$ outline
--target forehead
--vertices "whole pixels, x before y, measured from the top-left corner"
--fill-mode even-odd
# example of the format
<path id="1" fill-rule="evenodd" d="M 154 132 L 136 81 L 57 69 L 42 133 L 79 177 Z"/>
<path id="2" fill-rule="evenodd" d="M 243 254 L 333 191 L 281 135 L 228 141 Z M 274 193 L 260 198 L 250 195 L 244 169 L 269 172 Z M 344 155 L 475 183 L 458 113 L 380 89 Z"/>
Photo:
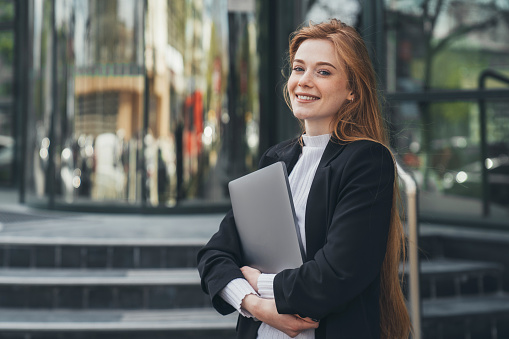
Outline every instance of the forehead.
<path id="1" fill-rule="evenodd" d="M 327 40 L 317 39 L 307 39 L 301 43 L 294 57 L 294 60 L 298 59 L 303 61 L 306 63 L 310 63 L 327 62 L 332 64 L 336 66 L 340 66 L 337 54 L 335 50 L 334 45 L 331 41 Z"/>

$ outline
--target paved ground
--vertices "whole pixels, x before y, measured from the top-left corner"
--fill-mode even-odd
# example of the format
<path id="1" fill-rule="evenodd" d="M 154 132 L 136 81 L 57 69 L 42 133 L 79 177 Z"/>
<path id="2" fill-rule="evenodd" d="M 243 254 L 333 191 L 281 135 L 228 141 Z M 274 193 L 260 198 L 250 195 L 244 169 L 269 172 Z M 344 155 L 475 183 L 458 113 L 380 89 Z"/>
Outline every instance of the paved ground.
<path id="1" fill-rule="evenodd" d="M 100 214 L 41 210 L 18 204 L 16 192 L 12 190 L 0 189 L 0 242 L 6 242 L 15 243 L 19 241 L 28 242 L 32 239 L 46 239 L 50 242 L 77 243 L 120 243 L 124 244 L 145 242 L 170 245 L 174 243 L 204 244 L 218 228 L 224 214 L 176 215 Z"/>
<path id="2" fill-rule="evenodd" d="M 48 243 L 77 244 L 138 244 L 143 243 L 167 245 L 177 244 L 204 244 L 218 228 L 224 214 L 172 215 L 114 214 L 54 211 L 32 208 L 18 203 L 18 196 L 16 190 L 0 188 L 0 243 L 28 243 L 32 240 L 38 243 L 44 243 L 45 239 Z M 509 237 L 509 233 L 497 230 L 459 228 L 443 225 L 421 223 L 419 232 L 423 235 L 433 233 L 461 235 L 474 238 L 479 235 L 488 236 L 507 241 Z"/>

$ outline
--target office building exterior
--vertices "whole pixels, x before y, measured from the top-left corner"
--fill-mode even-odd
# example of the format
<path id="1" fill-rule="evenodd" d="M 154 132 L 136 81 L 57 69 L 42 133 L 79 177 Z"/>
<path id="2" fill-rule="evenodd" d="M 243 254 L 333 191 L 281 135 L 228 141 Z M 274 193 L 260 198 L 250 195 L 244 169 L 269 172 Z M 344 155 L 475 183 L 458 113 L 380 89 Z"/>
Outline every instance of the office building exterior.
<path id="1" fill-rule="evenodd" d="M 103 217 L 114 230 L 131 234 L 126 244 L 114 233 L 101 238 L 70 239 L 71 218 L 53 229 L 54 218 L 45 220 L 53 237 L 19 237 L 13 221 L 0 233 L 0 261 L 6 270 L 1 290 L 4 329 L 12 315 L 12 324 L 0 337 L 39 338 L 53 335 L 60 338 L 117 337 L 143 338 L 190 337 L 226 338 L 234 336 L 235 320 L 204 322 L 215 314 L 200 290 L 199 281 L 186 275 L 195 269 L 195 256 L 203 242 L 177 243 L 171 233 L 181 227 L 191 231 L 198 220 L 219 223 L 220 214 L 209 214 L 200 220 L 199 213 L 224 212 L 229 206 L 227 182 L 256 169 L 259 157 L 273 143 L 299 135 L 301 128 L 284 101 L 283 84 L 290 71 L 286 55 L 289 34 L 307 21 L 320 22 L 334 16 L 357 28 L 364 37 L 377 72 L 385 119 L 391 133 L 391 145 L 400 164 L 412 175 L 419 187 L 419 222 L 423 225 L 418 242 L 425 260 L 410 267 L 421 273 L 419 294 L 422 299 L 422 332 L 424 338 L 506 338 L 509 334 L 509 295 L 509 260 L 505 254 L 509 240 L 509 3 L 505 0 L 342 0 L 0 0 L 0 186 L 17 190 L 21 202 L 40 211 L 29 216 L 2 209 L 0 217 L 42 218 L 46 209 L 140 214 Z M 182 319 L 191 317 L 201 330 L 180 327 L 178 308 L 185 311 Z M 145 325 L 153 309 L 168 311 L 158 318 L 160 328 Z M 76 319 L 62 327 L 57 313 L 62 309 Z M 152 214 L 186 214 L 172 219 L 172 225 Z M 148 234 L 151 227 L 160 238 L 136 239 L 132 234 Z M 112 319 L 98 319 L 103 308 L 116 314 Z M 129 313 L 135 309 L 140 318 L 118 317 L 117 311 Z M 28 313 L 37 324 L 28 327 L 21 323 Z M 136 274 L 145 274 L 145 284 L 136 280 Z M 160 224 L 143 223 L 153 216 Z M 120 270 L 141 270 L 132 276 Z M 83 316 L 93 319 L 82 328 Z M 162 273 L 168 280 L 157 284 Z"/>
<path id="2" fill-rule="evenodd" d="M 393 148 L 412 171 L 421 188 L 420 215 L 450 221 L 463 219 L 498 226 L 506 224 L 509 203 L 509 101 L 507 78 L 509 74 L 509 7 L 505 1 L 400 1 L 396 0 L 327 2 L 322 0 L 278 1 L 177 0 L 117 1 L 20 0 L 0 2 L 1 51 L 1 181 L 19 188 L 22 202 L 45 208 L 158 212 L 191 212 L 222 210 L 228 206 L 227 182 L 256 168 L 259 155 L 273 143 L 297 135 L 301 129 L 284 102 L 282 88 L 288 69 L 285 52 L 289 33 L 308 20 L 319 22 L 335 16 L 357 27 L 368 43 L 385 100 L 384 112 L 392 133 Z"/>

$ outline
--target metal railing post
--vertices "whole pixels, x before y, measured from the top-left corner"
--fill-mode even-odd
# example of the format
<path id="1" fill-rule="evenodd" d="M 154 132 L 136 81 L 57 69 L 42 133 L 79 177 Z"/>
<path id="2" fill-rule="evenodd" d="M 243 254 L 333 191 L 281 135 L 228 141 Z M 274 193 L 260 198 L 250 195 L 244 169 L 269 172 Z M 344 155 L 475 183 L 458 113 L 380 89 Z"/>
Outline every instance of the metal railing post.
<path id="1" fill-rule="evenodd" d="M 413 335 L 413 339 L 421 339 L 421 313 L 420 290 L 419 282 L 420 278 L 420 269 L 418 253 L 418 228 L 417 185 L 413 177 L 404 170 L 400 164 L 396 162 L 398 174 L 399 178 L 404 182 L 407 204 L 408 246 L 407 250 L 409 274 L 409 286 L 410 316 L 414 332 Z"/>
<path id="2" fill-rule="evenodd" d="M 486 103 L 484 99 L 479 99 L 479 113 L 480 135 L 480 144 L 481 166 L 481 180 L 482 184 L 481 188 L 482 206 L 482 215 L 485 217 L 489 216 L 490 212 L 490 200 L 489 177 L 488 170 L 486 163 L 488 156 L 487 131 Z M 478 81 L 478 87 L 481 91 L 485 89 L 486 80 L 490 78 L 509 84 L 509 78 L 503 74 L 490 69 L 485 69 L 480 75 Z"/>

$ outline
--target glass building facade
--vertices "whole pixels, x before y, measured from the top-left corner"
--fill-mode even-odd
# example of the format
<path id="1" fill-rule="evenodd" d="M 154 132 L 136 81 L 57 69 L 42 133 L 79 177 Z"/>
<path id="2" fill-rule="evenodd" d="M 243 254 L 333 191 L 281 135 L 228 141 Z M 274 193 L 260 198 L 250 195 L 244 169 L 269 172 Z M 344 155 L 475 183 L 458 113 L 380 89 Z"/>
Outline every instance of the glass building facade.
<path id="1" fill-rule="evenodd" d="M 488 2 L 475 0 L 455 1 L 400 1 L 386 0 L 384 11 L 386 30 L 384 34 L 385 86 L 389 103 L 390 118 L 392 122 L 394 146 L 406 165 L 412 168 L 421 190 L 420 199 L 421 215 L 438 220 L 469 222 L 509 226 L 509 38 L 509 3 L 505 1 Z"/>
<path id="2" fill-rule="evenodd" d="M 29 203 L 49 203 L 56 206 L 77 205 L 101 208 L 105 206 L 150 207 L 187 207 L 228 203 L 227 182 L 256 168 L 259 148 L 259 119 L 257 32 L 253 5 L 230 11 L 226 0 L 162 1 L 94 1 L 28 1 L 31 68 L 28 96 L 28 127 L 25 166 L 27 173 L 25 180 L 26 198 Z"/>
<path id="3" fill-rule="evenodd" d="M 420 186 L 420 218 L 451 222 L 475 221 L 496 226 L 509 226 L 509 3 L 504 0 L 382 0 L 299 0 L 295 1 L 245 0 L 21 0 L 0 2 L 0 100 L 1 182 L 14 182 L 19 186 L 21 199 L 29 204 L 52 208 L 161 212 L 194 212 L 220 210 L 229 206 L 227 182 L 256 168 L 259 157 L 268 146 L 298 134 L 300 129 L 283 99 L 282 88 L 288 69 L 286 54 L 289 34 L 306 21 L 320 22 L 334 16 L 356 27 L 364 35 L 378 75 L 381 92 L 385 97 L 384 112 L 391 131 L 393 148 L 403 164 L 411 169 Z"/>
<path id="4" fill-rule="evenodd" d="M 14 179 L 14 150 L 15 146 L 14 119 L 14 85 L 14 54 L 15 28 L 14 24 L 15 14 L 15 6 L 13 2 L 0 1 L 0 183 L 12 183 Z"/>

